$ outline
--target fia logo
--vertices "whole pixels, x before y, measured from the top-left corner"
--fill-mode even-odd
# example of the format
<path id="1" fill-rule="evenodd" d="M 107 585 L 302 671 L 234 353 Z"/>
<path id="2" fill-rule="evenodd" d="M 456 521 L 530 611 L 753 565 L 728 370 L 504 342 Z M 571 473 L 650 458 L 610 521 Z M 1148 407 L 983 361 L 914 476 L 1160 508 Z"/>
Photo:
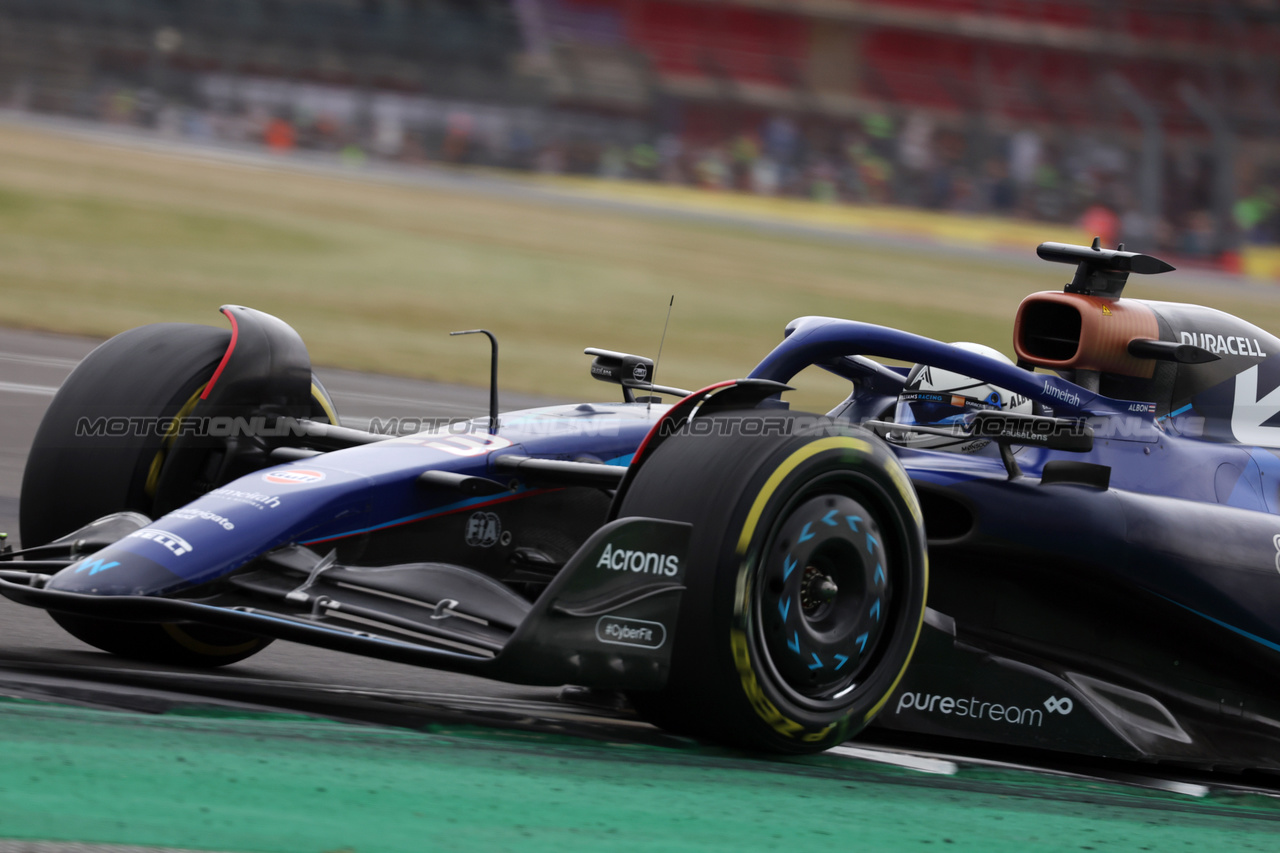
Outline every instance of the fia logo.
<path id="1" fill-rule="evenodd" d="M 468 546 L 476 547 L 489 548 L 501 541 L 505 544 L 510 541 L 509 533 L 504 535 L 499 517 L 495 513 L 479 511 L 472 514 L 467 521 L 465 541 Z"/>

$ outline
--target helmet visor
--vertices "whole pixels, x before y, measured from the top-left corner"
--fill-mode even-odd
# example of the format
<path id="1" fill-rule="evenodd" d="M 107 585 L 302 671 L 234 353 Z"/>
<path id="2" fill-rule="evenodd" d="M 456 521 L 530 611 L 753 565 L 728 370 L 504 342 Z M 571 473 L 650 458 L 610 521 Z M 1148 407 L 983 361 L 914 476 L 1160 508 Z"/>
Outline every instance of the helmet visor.
<path id="1" fill-rule="evenodd" d="M 895 423 L 906 426 L 920 425 L 925 426 L 967 425 L 972 422 L 973 415 L 980 411 L 1000 408 L 974 398 L 942 393 L 920 392 L 905 392 L 899 398 L 894 417 Z"/>

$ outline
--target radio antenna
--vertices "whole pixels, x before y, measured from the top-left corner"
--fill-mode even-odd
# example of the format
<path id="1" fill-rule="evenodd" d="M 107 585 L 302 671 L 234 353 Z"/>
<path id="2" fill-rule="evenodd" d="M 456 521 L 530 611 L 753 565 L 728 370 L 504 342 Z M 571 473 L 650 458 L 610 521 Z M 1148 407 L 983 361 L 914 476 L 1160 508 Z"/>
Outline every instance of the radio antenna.
<path id="1" fill-rule="evenodd" d="M 674 302 L 674 293 L 670 298 L 669 306 L 665 321 L 658 352 L 652 369 L 650 374 L 649 393 L 647 398 L 646 415 L 648 415 L 651 410 L 653 395 L 654 384 L 656 380 L 656 372 L 659 364 L 673 306 Z"/>

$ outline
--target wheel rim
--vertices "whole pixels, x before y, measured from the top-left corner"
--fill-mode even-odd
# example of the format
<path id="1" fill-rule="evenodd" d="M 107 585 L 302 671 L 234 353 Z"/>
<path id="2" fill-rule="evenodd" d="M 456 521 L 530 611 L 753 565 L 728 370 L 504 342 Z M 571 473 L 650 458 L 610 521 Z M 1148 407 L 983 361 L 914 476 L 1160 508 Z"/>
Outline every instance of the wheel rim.
<path id="1" fill-rule="evenodd" d="M 886 630 L 893 610 L 892 572 L 895 555 L 868 503 L 852 496 L 836 482 L 816 483 L 787 502 L 771 530 L 757 576 L 755 601 L 757 636 L 778 684 L 798 703 L 818 707 L 843 705 L 871 669 L 891 631 Z"/>

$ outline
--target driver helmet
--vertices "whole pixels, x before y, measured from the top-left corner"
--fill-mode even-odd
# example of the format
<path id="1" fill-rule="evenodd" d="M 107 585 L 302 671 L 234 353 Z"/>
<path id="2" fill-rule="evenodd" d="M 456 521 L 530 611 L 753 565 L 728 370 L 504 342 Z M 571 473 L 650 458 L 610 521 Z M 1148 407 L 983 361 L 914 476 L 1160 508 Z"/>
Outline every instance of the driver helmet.
<path id="1" fill-rule="evenodd" d="M 966 453 L 974 453 L 982 450 L 990 443 L 988 439 L 975 439 L 957 432 L 956 436 L 940 436 L 909 430 L 910 426 L 951 427 L 968 427 L 978 412 L 992 410 L 1023 413 L 1032 413 L 1032 404 L 1028 397 L 1013 394 L 1005 389 L 948 370 L 917 363 L 909 372 L 895 409 L 894 423 L 909 429 L 891 431 L 886 437 L 892 442 L 906 447 Z M 971 342 L 955 342 L 952 346 L 1010 364 L 1014 362 L 994 348 Z"/>

